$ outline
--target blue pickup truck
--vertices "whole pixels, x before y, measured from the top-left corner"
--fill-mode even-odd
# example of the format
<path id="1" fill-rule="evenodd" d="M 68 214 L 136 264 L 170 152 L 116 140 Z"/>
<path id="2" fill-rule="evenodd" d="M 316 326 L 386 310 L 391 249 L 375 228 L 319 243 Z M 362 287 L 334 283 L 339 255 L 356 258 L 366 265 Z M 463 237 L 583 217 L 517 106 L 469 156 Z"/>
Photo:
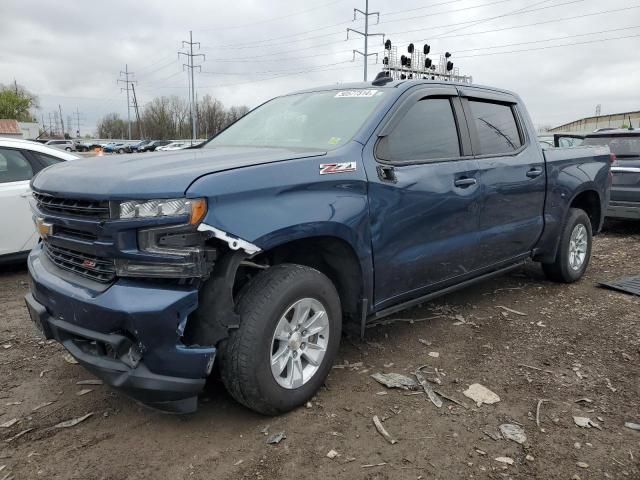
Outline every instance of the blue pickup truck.
<path id="1" fill-rule="evenodd" d="M 313 89 L 275 98 L 249 113 L 198 149 L 145 157 L 120 157 L 107 163 L 94 158 L 46 168 L 32 180 L 34 218 L 42 240 L 29 256 L 30 293 L 25 298 L 32 319 L 46 337 L 58 340 L 83 366 L 139 402 L 170 412 L 191 412 L 197 408 L 197 396 L 216 365 L 230 395 L 248 407 L 264 414 L 282 413 L 306 402 L 320 388 L 336 357 L 342 330 L 363 333 L 367 323 L 517 267 L 528 261 L 539 261 L 550 279 L 571 283 L 581 278 L 589 262 L 593 235 L 601 229 L 611 181 L 609 148 L 600 147 L 542 150 L 520 97 L 498 89 L 447 82 L 379 78 L 372 82 Z"/>

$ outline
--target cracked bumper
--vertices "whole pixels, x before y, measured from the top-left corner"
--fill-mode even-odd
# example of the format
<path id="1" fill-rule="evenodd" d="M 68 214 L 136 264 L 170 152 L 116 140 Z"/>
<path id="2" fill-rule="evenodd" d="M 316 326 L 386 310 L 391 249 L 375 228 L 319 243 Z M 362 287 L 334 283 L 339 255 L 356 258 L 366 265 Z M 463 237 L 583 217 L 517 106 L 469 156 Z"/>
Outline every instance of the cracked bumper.
<path id="1" fill-rule="evenodd" d="M 86 285 L 77 284 L 62 276 L 41 252 L 37 246 L 28 258 L 31 291 L 25 298 L 32 319 L 47 338 L 57 339 L 80 364 L 108 384 L 140 402 L 161 410 L 178 413 L 193 412 L 197 407 L 197 394 L 202 390 L 215 358 L 216 349 L 212 347 L 194 347 L 182 345 L 180 336 L 188 317 L 198 306 L 198 293 L 195 287 L 165 286 L 122 278 L 101 292 Z"/>

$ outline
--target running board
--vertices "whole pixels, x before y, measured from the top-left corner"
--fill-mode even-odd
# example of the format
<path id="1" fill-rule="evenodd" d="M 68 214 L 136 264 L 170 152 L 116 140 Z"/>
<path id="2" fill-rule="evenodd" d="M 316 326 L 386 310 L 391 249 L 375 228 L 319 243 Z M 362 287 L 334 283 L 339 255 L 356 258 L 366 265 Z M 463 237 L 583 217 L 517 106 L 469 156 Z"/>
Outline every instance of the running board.
<path id="1" fill-rule="evenodd" d="M 467 287 L 476 283 L 498 276 L 502 275 L 510 271 L 518 268 L 526 264 L 528 260 L 524 260 L 508 266 L 482 275 L 428 294 L 409 301 L 392 306 L 375 313 L 370 316 L 367 323 L 375 323 L 375 320 L 382 318 L 431 300 Z"/>

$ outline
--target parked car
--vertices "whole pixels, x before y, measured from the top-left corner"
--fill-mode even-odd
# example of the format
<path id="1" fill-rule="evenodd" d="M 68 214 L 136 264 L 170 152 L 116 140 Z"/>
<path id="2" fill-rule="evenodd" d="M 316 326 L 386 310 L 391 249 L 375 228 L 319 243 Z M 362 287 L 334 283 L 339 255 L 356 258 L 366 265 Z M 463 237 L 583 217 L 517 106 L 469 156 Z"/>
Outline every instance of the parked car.
<path id="1" fill-rule="evenodd" d="M 157 147 L 165 146 L 172 142 L 171 141 L 163 140 L 156 140 L 148 143 L 138 150 L 140 152 L 144 152 L 155 151 Z"/>
<path id="2" fill-rule="evenodd" d="M 78 141 L 74 141 L 75 151 L 80 152 L 89 152 L 91 149 L 91 145 Z"/>
<path id="3" fill-rule="evenodd" d="M 127 143 L 123 142 L 113 143 L 114 142 L 103 145 L 103 151 L 106 153 L 116 153 L 120 154 L 125 153 L 131 153 L 131 149 Z"/>
<path id="4" fill-rule="evenodd" d="M 37 202 L 33 209 L 44 237 L 28 258 L 32 289 L 26 298 L 31 316 L 46 338 L 59 340 L 78 362 L 111 385 L 147 405 L 175 412 L 190 412 L 197 408 L 197 397 L 217 361 L 224 384 L 237 401 L 263 414 L 279 414 L 305 403 L 321 387 L 337 355 L 342 329 L 363 333 L 367 323 L 516 268 L 531 260 L 540 262 L 548 278 L 561 282 L 579 281 L 589 264 L 593 234 L 600 231 L 609 193 L 610 155 L 607 147 L 542 150 L 524 105 L 517 95 L 493 88 L 425 80 L 395 82 L 384 78 L 373 82 L 313 89 L 276 98 L 255 109 L 199 149 L 106 162 L 90 159 L 49 169 L 33 180 Z"/>
<path id="5" fill-rule="evenodd" d="M 152 140 L 143 140 L 141 141 L 131 145 L 130 147 L 132 152 L 139 152 L 143 151 L 143 147 L 152 142 L 150 141 Z"/>
<path id="6" fill-rule="evenodd" d="M 79 158 L 75 155 L 35 142 L 16 139 L 0 138 L 0 264 L 24 260 L 31 249 L 37 242 L 38 238 L 33 221 L 29 203 L 31 192 L 29 183 L 33 176 L 46 167 L 59 162 Z"/>
<path id="7" fill-rule="evenodd" d="M 568 133 L 555 133 L 553 134 L 545 134 L 538 137 L 539 142 L 543 148 L 565 148 L 574 147 L 582 145 L 585 135 L 586 134 Z"/>
<path id="8" fill-rule="evenodd" d="M 613 177 L 610 202 L 606 214 L 608 218 L 640 220 L 640 130 L 618 129 L 614 130 L 603 130 L 587 135 L 584 141 L 584 145 L 607 145 L 616 158 L 611 169 Z"/>
<path id="9" fill-rule="evenodd" d="M 75 143 L 71 140 L 49 140 L 44 144 L 54 148 L 64 150 L 70 152 L 76 150 Z"/>
<path id="10" fill-rule="evenodd" d="M 155 149 L 158 151 L 170 151 L 181 150 L 186 148 L 191 145 L 190 144 L 186 142 L 172 142 L 164 146 L 159 146 Z"/>

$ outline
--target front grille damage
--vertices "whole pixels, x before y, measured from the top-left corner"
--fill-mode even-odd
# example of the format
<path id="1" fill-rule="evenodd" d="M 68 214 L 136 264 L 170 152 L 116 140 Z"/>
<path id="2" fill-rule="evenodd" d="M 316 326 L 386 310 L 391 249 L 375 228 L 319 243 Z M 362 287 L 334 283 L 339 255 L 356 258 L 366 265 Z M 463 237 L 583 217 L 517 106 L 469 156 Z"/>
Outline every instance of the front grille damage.
<path id="1" fill-rule="evenodd" d="M 69 249 L 55 246 L 47 242 L 43 242 L 43 248 L 49 260 L 59 268 L 72 272 L 89 279 L 102 283 L 110 283 L 116 278 L 115 264 L 112 259 L 100 257 Z"/>

